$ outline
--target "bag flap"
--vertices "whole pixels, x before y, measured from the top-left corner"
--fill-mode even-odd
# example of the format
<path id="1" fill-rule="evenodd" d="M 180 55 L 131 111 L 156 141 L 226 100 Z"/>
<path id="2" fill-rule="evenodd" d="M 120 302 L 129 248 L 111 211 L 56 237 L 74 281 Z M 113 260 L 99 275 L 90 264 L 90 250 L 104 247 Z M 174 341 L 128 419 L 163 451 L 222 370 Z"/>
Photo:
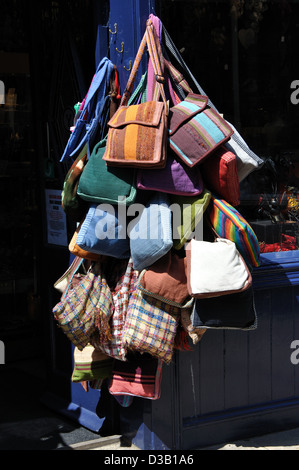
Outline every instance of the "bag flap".
<path id="1" fill-rule="evenodd" d="M 194 93 L 189 93 L 185 99 L 185 100 L 179 103 L 175 106 L 171 108 L 170 113 L 170 126 L 169 135 L 173 135 L 186 121 L 188 121 L 201 112 L 207 107 L 208 101 L 208 97 L 203 95 L 199 95 Z M 176 117 L 175 121 L 171 119 L 175 112 Z M 173 123 L 173 128 L 171 127 Z"/>
<path id="2" fill-rule="evenodd" d="M 162 114 L 165 108 L 164 103 L 162 102 L 151 101 L 136 105 L 126 106 L 120 106 L 118 110 L 113 117 L 108 123 L 109 128 L 118 128 L 123 127 L 129 124 L 137 124 L 152 127 L 157 127 L 161 120 Z"/>

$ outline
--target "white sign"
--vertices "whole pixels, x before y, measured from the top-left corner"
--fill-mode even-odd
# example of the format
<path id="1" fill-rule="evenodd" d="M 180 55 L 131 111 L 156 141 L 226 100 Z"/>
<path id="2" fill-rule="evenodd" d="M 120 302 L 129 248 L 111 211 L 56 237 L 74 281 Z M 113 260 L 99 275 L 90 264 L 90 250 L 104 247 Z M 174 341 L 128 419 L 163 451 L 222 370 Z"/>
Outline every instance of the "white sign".
<path id="1" fill-rule="evenodd" d="M 6 364 L 5 363 L 5 346 L 3 341 L 0 341 L 0 365 Z"/>
<path id="2" fill-rule="evenodd" d="M 5 89 L 4 82 L 0 80 L 0 105 L 5 104 Z"/>
<path id="3" fill-rule="evenodd" d="M 47 240 L 49 244 L 64 246 L 68 246 L 67 237 L 67 225 L 66 216 L 62 208 L 61 203 L 61 190 L 45 189 L 46 199 L 47 226 Z"/>

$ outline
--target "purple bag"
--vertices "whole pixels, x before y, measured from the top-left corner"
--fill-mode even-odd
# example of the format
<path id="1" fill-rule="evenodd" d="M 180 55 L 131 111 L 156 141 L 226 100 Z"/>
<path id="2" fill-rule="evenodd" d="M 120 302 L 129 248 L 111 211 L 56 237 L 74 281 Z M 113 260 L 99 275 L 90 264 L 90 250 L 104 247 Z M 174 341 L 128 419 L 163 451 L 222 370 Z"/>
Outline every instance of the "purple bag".
<path id="1" fill-rule="evenodd" d="M 193 196 L 201 194 L 203 191 L 204 187 L 201 175 L 198 169 L 192 169 L 192 171 L 185 165 L 176 159 L 172 151 L 168 148 L 168 153 L 166 165 L 163 169 L 156 170 L 146 169 L 138 170 L 137 175 L 137 189 L 157 191 L 171 194 L 180 195 Z"/>

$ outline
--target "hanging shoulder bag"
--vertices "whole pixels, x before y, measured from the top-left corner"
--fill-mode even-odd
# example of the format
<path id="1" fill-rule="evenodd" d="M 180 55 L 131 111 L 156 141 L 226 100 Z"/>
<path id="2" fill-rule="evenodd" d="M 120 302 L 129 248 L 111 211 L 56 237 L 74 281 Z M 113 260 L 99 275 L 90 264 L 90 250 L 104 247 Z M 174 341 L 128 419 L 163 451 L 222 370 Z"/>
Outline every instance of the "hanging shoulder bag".
<path id="1" fill-rule="evenodd" d="M 152 23 L 148 19 L 145 33 L 142 40 L 125 90 L 118 110 L 113 117 L 108 123 L 108 137 L 106 150 L 103 159 L 110 165 L 121 165 L 148 168 L 160 168 L 165 166 L 166 158 L 167 134 L 168 107 L 162 83 L 164 79 L 162 72 L 158 54 L 156 48 L 154 37 L 155 32 Z M 132 92 L 136 75 L 141 59 L 147 44 L 149 53 L 155 69 L 156 79 L 158 81 L 161 95 L 163 101 L 150 101 L 135 105 L 127 106 L 128 100 Z"/>
<path id="2" fill-rule="evenodd" d="M 186 271 L 188 290 L 190 295 L 195 298 L 204 298 L 217 297 L 241 292 L 248 289 L 252 284 L 252 277 L 246 264 L 237 249 L 235 243 L 229 240 L 217 237 L 214 242 L 204 241 L 192 239 L 186 249 Z"/>
<path id="3" fill-rule="evenodd" d="M 183 160 L 185 164 L 191 167 L 202 162 L 223 143 L 227 142 L 233 133 L 233 131 L 226 121 L 212 108 L 208 104 L 208 97 L 192 93 L 189 93 L 185 100 L 170 109 L 169 138 L 169 143 L 174 152 Z"/>

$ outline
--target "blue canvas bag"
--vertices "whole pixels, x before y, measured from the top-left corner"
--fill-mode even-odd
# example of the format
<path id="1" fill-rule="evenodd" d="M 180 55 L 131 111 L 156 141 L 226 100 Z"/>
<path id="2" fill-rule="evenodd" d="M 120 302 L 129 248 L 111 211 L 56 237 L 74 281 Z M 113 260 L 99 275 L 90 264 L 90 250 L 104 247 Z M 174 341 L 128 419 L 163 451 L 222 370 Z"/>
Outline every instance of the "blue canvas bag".
<path id="1" fill-rule="evenodd" d="M 74 130 L 70 136 L 61 159 L 60 162 L 73 156 L 87 143 L 89 148 L 89 146 L 98 129 L 102 127 L 107 118 L 109 110 L 110 98 L 107 92 L 110 82 L 111 75 L 114 69 L 113 63 L 106 57 L 101 60 L 99 64 L 87 94 L 83 108 L 75 124 Z"/>
<path id="2" fill-rule="evenodd" d="M 129 223 L 127 229 L 130 240 L 130 247 L 133 264 L 133 269 L 140 271 L 150 266 L 164 255 L 169 252 L 173 245 L 172 232 L 172 216 L 169 199 L 166 193 L 157 193 L 150 200 L 146 206 L 142 206 L 139 216 Z M 134 208 L 134 205 L 129 207 Z"/>
<path id="3" fill-rule="evenodd" d="M 121 259 L 125 259 L 130 257 L 130 244 L 126 229 L 126 217 L 118 213 L 118 208 L 109 204 L 99 204 L 101 205 L 92 204 L 89 209 L 80 229 L 77 238 L 77 245 L 84 250 L 101 255 L 109 256 Z"/>

